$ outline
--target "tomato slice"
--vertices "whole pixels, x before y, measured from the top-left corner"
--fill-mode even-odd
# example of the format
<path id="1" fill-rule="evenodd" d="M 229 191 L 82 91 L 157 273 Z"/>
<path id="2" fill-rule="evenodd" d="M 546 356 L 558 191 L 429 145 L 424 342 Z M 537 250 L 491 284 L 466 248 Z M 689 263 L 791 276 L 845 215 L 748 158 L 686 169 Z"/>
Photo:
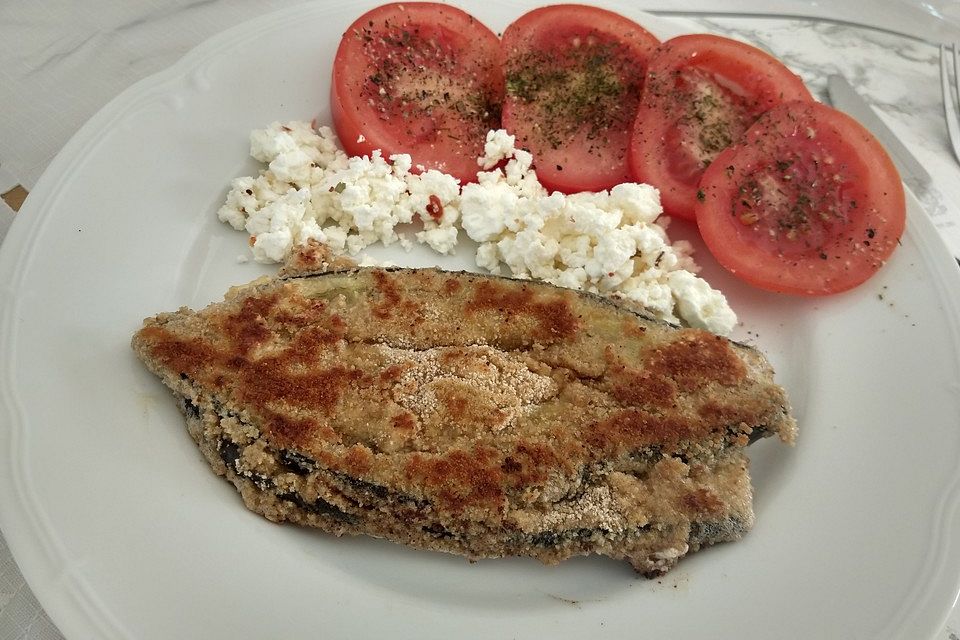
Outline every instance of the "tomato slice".
<path id="1" fill-rule="evenodd" d="M 537 177 L 546 188 L 567 193 L 602 190 L 631 180 L 626 154 L 630 128 L 639 100 L 648 59 L 660 41 L 633 21 L 612 12 L 582 5 L 555 5 L 537 9 L 523 15 L 506 29 L 501 42 L 506 72 L 506 95 L 502 112 L 503 127 L 517 137 L 517 145 L 533 152 Z"/>
<path id="2" fill-rule="evenodd" d="M 432 3 L 395 3 L 377 7 L 357 19 L 343 35 L 334 61 L 331 97 L 333 125 L 348 155 L 368 155 L 379 148 L 385 157 L 397 153 L 410 153 L 414 167 L 444 171 L 466 182 L 477 180 L 477 158 L 482 156 L 486 132 L 499 126 L 504 84 L 498 36 L 470 15 L 450 6 Z"/>
<path id="3" fill-rule="evenodd" d="M 865 281 L 879 269 L 898 244 L 905 226 L 905 196 L 899 174 L 880 143 L 860 124 L 843 113 L 822 104 L 802 101 L 785 103 L 767 112 L 748 130 L 742 141 L 720 154 L 702 176 L 696 213 L 698 226 L 706 245 L 722 266 L 749 283 L 771 291 L 803 295 L 820 295 L 845 291 Z"/>
<path id="4" fill-rule="evenodd" d="M 679 36 L 663 43 L 649 63 L 643 96 L 634 122 L 629 154 L 633 179 L 659 187 L 665 214 L 693 220 L 697 184 L 703 172 L 724 148 L 737 141 L 761 114 L 780 103 L 790 100 L 814 100 L 802 80 L 775 58 L 754 47 L 731 39 L 705 34 Z"/>

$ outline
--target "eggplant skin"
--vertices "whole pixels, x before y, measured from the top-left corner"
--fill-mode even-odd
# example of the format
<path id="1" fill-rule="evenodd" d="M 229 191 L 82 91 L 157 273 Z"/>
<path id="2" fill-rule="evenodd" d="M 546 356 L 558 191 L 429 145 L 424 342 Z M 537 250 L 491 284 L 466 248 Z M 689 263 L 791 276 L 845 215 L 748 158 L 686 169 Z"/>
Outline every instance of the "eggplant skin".
<path id="1" fill-rule="evenodd" d="M 290 274 L 231 289 L 224 301 L 198 311 L 185 309 L 148 318 L 132 340 L 137 355 L 181 399 L 192 434 L 214 470 L 234 482 L 250 508 L 270 518 L 314 525 L 336 534 L 361 533 L 471 556 L 528 555 L 552 562 L 582 552 L 626 558 L 645 574 L 666 569 L 691 548 L 740 536 L 753 521 L 744 447 L 761 436 L 775 435 L 792 444 L 796 429 L 785 391 L 774 382 L 772 368 L 759 351 L 704 331 L 672 326 L 598 296 L 530 281 L 435 269 L 359 268 L 339 271 Z M 714 539 L 702 535 L 705 530 L 728 532 Z"/>

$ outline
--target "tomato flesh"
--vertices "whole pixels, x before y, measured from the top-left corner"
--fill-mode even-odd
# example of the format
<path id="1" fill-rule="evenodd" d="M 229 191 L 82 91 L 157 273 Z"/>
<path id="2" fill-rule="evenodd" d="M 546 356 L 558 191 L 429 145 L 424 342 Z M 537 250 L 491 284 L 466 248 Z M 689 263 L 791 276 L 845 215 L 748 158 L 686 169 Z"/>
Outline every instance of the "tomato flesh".
<path id="1" fill-rule="evenodd" d="M 717 36 L 698 34 L 678 37 L 664 42 L 651 60 L 648 68 L 644 91 L 633 127 L 629 153 L 629 162 L 634 179 L 652 184 L 660 189 L 665 214 L 693 219 L 697 183 L 704 171 L 723 150 L 738 140 L 762 113 L 786 100 L 813 100 L 800 79 L 775 58 L 749 45 Z"/>
<path id="2" fill-rule="evenodd" d="M 549 189 L 569 193 L 586 190 L 597 191 L 631 180 L 626 154 L 630 128 L 641 93 L 647 60 L 659 41 L 636 23 L 610 11 L 579 5 L 554 5 L 529 12 L 510 25 L 504 32 L 501 45 L 505 63 L 506 95 L 502 111 L 503 126 L 517 137 L 517 145 L 533 152 L 538 179 Z"/>
<path id="3" fill-rule="evenodd" d="M 482 156 L 486 132 L 499 127 L 503 87 L 499 42 L 496 35 L 467 13 L 446 5 L 432 3 L 386 4 L 361 16 L 345 32 L 334 60 L 331 102 L 334 127 L 348 155 L 368 155 L 378 148 L 387 156 L 397 153 L 410 153 L 414 166 L 445 171 L 464 182 L 476 180 L 477 158 Z"/>
<path id="4" fill-rule="evenodd" d="M 708 248 L 723 266 L 749 283 L 773 291 L 803 295 L 822 295 L 847 290 L 873 276 L 896 247 L 905 225 L 905 197 L 899 175 L 882 146 L 856 120 L 820 103 L 789 102 L 768 111 L 747 132 L 742 141 L 720 154 L 702 176 L 696 213 L 698 226 Z"/>

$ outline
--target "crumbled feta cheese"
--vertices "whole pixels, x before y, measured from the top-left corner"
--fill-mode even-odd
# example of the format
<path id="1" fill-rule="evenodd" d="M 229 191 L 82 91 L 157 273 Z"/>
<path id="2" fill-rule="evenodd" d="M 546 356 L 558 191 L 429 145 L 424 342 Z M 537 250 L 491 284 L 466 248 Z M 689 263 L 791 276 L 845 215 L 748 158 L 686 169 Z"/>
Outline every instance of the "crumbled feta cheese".
<path id="1" fill-rule="evenodd" d="M 399 239 L 394 229 L 398 224 L 411 222 L 412 216 L 401 204 L 407 188 L 405 177 L 409 167 L 410 159 L 409 155 L 392 156 L 389 164 L 377 151 L 370 157 L 351 157 L 343 169 L 328 172 L 313 192 L 312 205 L 315 213 L 338 222 L 341 227 L 359 232 L 348 239 L 347 244 L 352 254 L 378 241 L 388 246 Z"/>
<path id="2" fill-rule="evenodd" d="M 470 238 L 480 243 L 476 264 L 498 274 L 504 265 L 514 277 L 540 279 L 564 287 L 582 289 L 639 303 L 664 320 L 700 326 L 723 335 L 730 332 L 737 321 L 722 295 L 693 273 L 698 269 L 690 256 L 692 248 L 684 241 L 670 243 L 665 230 L 666 220 L 658 224 L 662 211 L 657 190 L 647 184 L 619 184 L 608 192 L 548 195 L 531 169 L 532 158 L 527 151 L 506 149 L 507 138 L 488 135 L 486 154 L 492 162 L 481 162 L 487 168 L 508 157 L 505 167 L 479 173 L 477 183 L 463 186 L 460 205 L 463 229 Z"/>
<path id="3" fill-rule="evenodd" d="M 444 254 L 448 254 L 453 252 L 457 244 L 458 239 L 457 237 L 458 233 L 457 229 L 452 227 L 438 227 L 422 231 L 416 233 L 416 237 L 419 242 L 426 244 L 439 253 Z"/>
<path id="4" fill-rule="evenodd" d="M 221 222 L 228 222 L 235 230 L 244 230 L 247 216 L 258 209 L 260 205 L 254 193 L 253 188 L 255 180 L 250 177 L 242 177 L 232 180 L 231 187 L 225 202 L 218 211 L 218 217 Z"/>
<path id="5" fill-rule="evenodd" d="M 456 225 L 460 217 L 459 201 L 460 197 L 459 179 L 435 170 L 430 170 L 417 174 L 409 174 L 406 179 L 408 195 L 405 204 L 412 217 L 417 215 L 423 224 L 424 230 L 415 234 L 416 241 L 426 244 L 439 253 L 444 254 L 453 253 L 458 241 L 458 229 Z"/>
<path id="6" fill-rule="evenodd" d="M 514 154 L 515 136 L 509 134 L 503 129 L 489 131 L 486 136 L 483 157 L 478 159 L 478 164 L 484 170 L 488 170 L 495 166 L 502 160 L 512 156 Z"/>
<path id="7" fill-rule="evenodd" d="M 295 244 L 300 244 L 304 229 L 304 213 L 311 193 L 306 189 L 292 190 L 280 198 L 261 208 L 247 220 L 246 229 L 254 239 L 252 247 L 254 258 L 257 262 L 269 263 L 282 261 L 288 256 Z M 315 233 L 308 233 L 303 242 L 310 237 L 316 237 Z"/>
<path id="8" fill-rule="evenodd" d="M 533 155 L 515 147 L 515 137 L 502 130 L 488 132 L 476 182 L 460 186 L 458 179 L 433 169 L 411 173 L 412 158 L 402 153 L 384 159 L 378 150 L 368 157 L 346 157 L 331 129 L 300 122 L 275 123 L 250 135 L 250 154 L 267 166 L 257 177 L 236 178 L 218 214 L 220 220 L 251 233 L 253 257 L 259 262 L 282 262 L 296 246 L 316 239 L 336 252 L 356 255 L 373 243 L 398 244 L 409 250 L 414 239 L 440 253 L 454 252 L 460 228 L 477 243 L 476 265 L 496 274 L 505 271 L 516 278 L 535 278 L 565 287 L 591 291 L 643 305 L 658 317 L 726 334 L 737 322 L 723 295 L 697 276 L 690 243 L 669 241 L 657 190 L 649 185 L 625 183 L 603 192 L 574 194 L 550 193 L 540 184 L 532 168 Z M 423 229 L 411 235 L 397 231 L 398 225 L 420 223 Z M 362 264 L 376 264 L 365 255 Z"/>
<path id="9" fill-rule="evenodd" d="M 340 149 L 333 131 L 328 127 L 313 128 L 305 122 L 275 123 L 265 129 L 254 131 L 250 138 L 250 155 L 268 166 L 258 176 L 239 178 L 233 181 L 225 202 L 218 212 L 218 217 L 235 228 L 251 230 L 251 225 L 262 235 L 265 226 L 274 225 L 263 238 L 257 235 L 251 248 L 257 261 L 282 261 L 293 247 L 310 239 L 316 239 L 336 250 L 355 254 L 374 243 L 390 244 L 399 240 L 408 246 L 411 241 L 400 237 L 395 231 L 396 225 L 410 222 L 413 216 L 406 204 L 410 157 L 402 154 L 385 161 L 378 152 L 369 157 L 350 158 Z M 290 194 L 302 191 L 307 193 L 306 201 L 299 197 L 294 214 L 290 210 L 294 198 Z M 285 219 L 292 225 L 288 230 L 280 229 Z"/>
<path id="10" fill-rule="evenodd" d="M 737 319 L 722 293 L 712 288 L 702 279 L 685 270 L 680 269 L 667 273 L 667 280 L 677 304 L 679 316 L 691 326 L 702 328 L 715 333 L 726 334 L 736 324 Z"/>

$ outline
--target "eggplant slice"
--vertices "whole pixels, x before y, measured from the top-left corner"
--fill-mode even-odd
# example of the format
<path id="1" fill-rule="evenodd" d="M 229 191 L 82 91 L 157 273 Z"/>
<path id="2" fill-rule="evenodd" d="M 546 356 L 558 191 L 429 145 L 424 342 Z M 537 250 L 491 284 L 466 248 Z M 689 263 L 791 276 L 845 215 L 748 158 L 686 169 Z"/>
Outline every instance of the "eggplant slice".
<path id="1" fill-rule="evenodd" d="M 431 269 L 358 268 L 345 271 L 294 273 L 232 289 L 224 300 L 197 312 L 185 309 L 147 319 L 132 341 L 139 358 L 179 397 L 189 431 L 215 472 L 226 476 L 240 492 L 248 508 L 270 519 L 309 525 L 336 535 L 363 534 L 473 558 L 528 556 L 549 563 L 592 552 L 626 560 L 644 575 L 660 575 L 687 553 L 707 545 L 739 539 L 754 524 L 746 445 L 770 434 L 792 444 L 796 430 L 785 391 L 774 382 L 770 364 L 757 350 L 701 330 L 672 326 L 597 296 L 529 281 Z"/>

